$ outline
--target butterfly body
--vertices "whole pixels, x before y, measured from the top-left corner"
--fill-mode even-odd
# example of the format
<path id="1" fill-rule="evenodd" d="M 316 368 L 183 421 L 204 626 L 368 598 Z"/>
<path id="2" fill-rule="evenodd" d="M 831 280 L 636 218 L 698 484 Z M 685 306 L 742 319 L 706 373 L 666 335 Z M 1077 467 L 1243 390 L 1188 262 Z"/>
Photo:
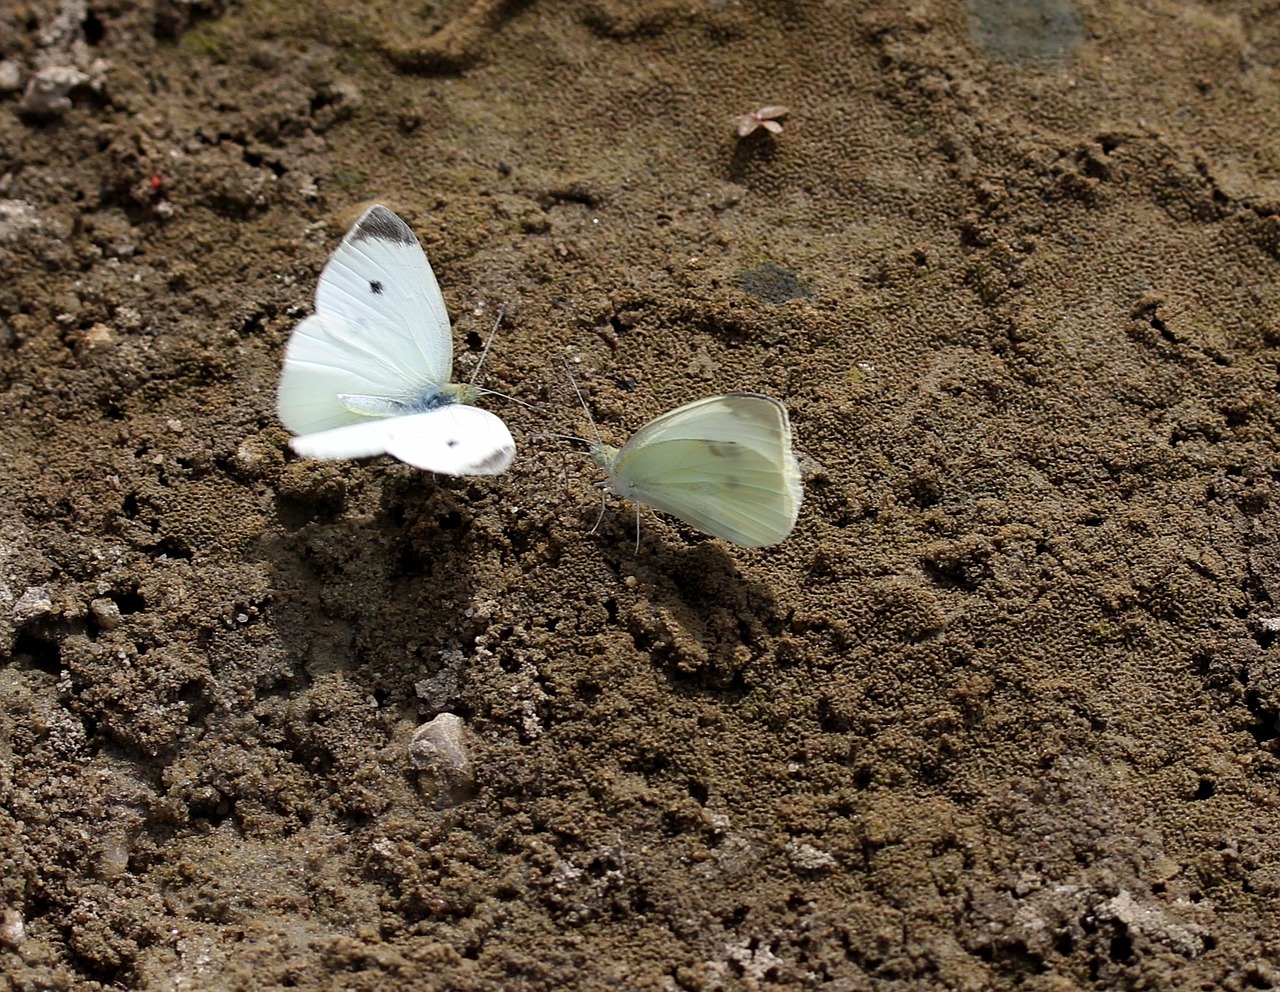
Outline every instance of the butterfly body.
<path id="1" fill-rule="evenodd" d="M 471 404 L 476 400 L 477 392 L 474 387 L 462 384 L 448 384 L 429 388 L 416 397 L 405 400 L 388 397 L 357 394 L 338 394 L 338 400 L 348 412 L 362 416 L 375 417 L 403 416 L 429 412 L 454 403 Z"/>
<path id="2" fill-rule="evenodd" d="M 303 456 L 331 459 L 390 454 L 419 468 L 451 475 L 499 474 L 507 469 L 516 449 L 508 427 L 496 415 L 469 405 L 478 391 L 470 385 L 451 383 L 452 335 L 445 305 L 427 258 L 411 229 L 388 208 L 374 204 L 358 219 L 326 264 L 318 282 L 314 314 L 295 327 L 287 346 L 276 404 L 281 421 L 295 436 L 291 447 Z"/>
<path id="3" fill-rule="evenodd" d="M 593 460 L 609 474 L 608 488 L 616 494 L 676 516 L 702 532 L 752 548 L 766 547 L 784 539 L 794 526 L 803 496 L 799 470 L 791 446 L 791 430 L 785 407 L 773 398 L 753 393 L 731 393 L 695 401 L 661 415 L 642 427 L 620 448 L 598 443 L 591 448 Z"/>

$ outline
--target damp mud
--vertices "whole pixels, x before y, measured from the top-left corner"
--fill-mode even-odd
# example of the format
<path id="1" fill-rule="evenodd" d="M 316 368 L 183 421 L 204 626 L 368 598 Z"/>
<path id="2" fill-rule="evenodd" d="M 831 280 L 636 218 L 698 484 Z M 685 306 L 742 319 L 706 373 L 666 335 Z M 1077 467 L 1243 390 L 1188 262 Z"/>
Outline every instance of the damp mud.
<path id="1" fill-rule="evenodd" d="M 291 5 L 262 0 L 31 0 L 0 13 L 0 988 L 19 990 L 881 990 L 1262 989 L 1280 987 L 1280 456 L 1280 20 L 1266 3 L 955 3 L 571 2 Z M 453 317 L 457 381 L 469 379 L 500 307 L 507 312 L 479 378 L 519 445 L 510 473 L 496 478 L 434 478 L 388 458 L 322 463 L 295 457 L 274 412 L 283 348 L 342 232 L 373 201 L 403 216 L 426 247 Z M 587 445 L 549 435 L 594 436 L 564 371 L 567 362 L 606 443 L 681 403 L 735 389 L 778 396 L 789 407 L 806 488 L 797 529 L 774 549 L 742 550 L 650 513 L 612 499 L 603 516 Z M 736 136 L 740 115 L 786 106 L 781 132 Z"/>

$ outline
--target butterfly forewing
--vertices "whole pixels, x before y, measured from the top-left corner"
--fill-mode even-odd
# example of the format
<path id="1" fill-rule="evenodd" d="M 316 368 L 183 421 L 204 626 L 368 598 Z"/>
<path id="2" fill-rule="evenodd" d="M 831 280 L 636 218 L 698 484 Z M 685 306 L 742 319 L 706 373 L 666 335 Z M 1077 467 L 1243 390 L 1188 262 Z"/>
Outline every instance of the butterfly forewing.
<path id="1" fill-rule="evenodd" d="M 344 313 L 350 321 L 377 334 L 385 352 L 409 368 L 419 369 L 434 385 L 450 381 L 452 361 L 452 343 L 448 316 L 435 276 L 414 233 L 398 216 L 379 204 L 366 211 L 344 238 L 320 277 L 315 306 L 320 314 L 330 310 Z"/>
<path id="2" fill-rule="evenodd" d="M 374 395 L 408 403 L 450 381 L 452 361 L 452 337 L 447 314 L 434 274 L 413 232 L 389 209 L 377 204 L 366 211 L 340 243 L 321 274 L 316 294 L 315 315 L 298 326 L 289 340 L 280 385 L 278 409 L 286 428 L 302 434 L 357 422 L 362 418 L 346 409 L 337 398 L 341 394 Z"/>

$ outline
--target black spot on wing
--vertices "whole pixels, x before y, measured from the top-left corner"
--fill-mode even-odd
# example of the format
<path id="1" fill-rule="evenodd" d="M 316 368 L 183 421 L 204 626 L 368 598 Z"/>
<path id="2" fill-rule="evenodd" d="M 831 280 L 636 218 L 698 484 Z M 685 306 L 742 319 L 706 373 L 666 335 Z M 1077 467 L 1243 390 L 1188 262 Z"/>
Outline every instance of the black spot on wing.
<path id="1" fill-rule="evenodd" d="M 460 443 L 458 439 L 450 438 L 445 443 L 447 447 L 451 448 L 455 447 Z"/>
<path id="2" fill-rule="evenodd" d="M 370 281 L 369 286 L 372 293 L 379 295 L 383 293 L 384 288 L 382 282 L 374 280 L 375 281 Z"/>
<path id="3" fill-rule="evenodd" d="M 706 443 L 708 451 L 713 457 L 722 458 L 732 457 L 737 453 L 738 443 L 733 441 L 713 441 L 709 440 L 704 443 Z"/>
<path id="4" fill-rule="evenodd" d="M 352 230 L 350 236 L 352 242 L 357 243 L 366 240 L 380 240 L 403 244 L 417 244 L 416 239 L 411 229 L 394 213 L 381 205 L 377 205 L 369 209 Z"/>

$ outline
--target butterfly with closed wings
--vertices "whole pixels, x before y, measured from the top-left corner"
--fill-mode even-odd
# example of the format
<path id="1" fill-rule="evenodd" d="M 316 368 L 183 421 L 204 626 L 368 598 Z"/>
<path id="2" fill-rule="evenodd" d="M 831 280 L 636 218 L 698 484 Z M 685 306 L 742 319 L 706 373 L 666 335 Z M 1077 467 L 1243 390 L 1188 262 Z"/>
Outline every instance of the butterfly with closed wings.
<path id="1" fill-rule="evenodd" d="M 609 473 L 608 489 L 618 495 L 674 515 L 704 533 L 751 548 L 760 548 L 780 543 L 794 528 L 803 496 L 799 468 L 791 446 L 791 428 L 785 407 L 777 400 L 757 393 L 737 392 L 697 400 L 667 412 L 643 426 L 620 448 L 598 443 L 591 446 L 592 458 Z"/>
<path id="2" fill-rule="evenodd" d="M 321 459 L 344 459 L 389 454 L 417 468 L 455 476 L 500 474 L 510 467 L 516 444 L 504 422 L 493 414 L 470 405 L 479 393 L 473 385 L 451 383 L 452 335 L 446 308 L 428 260 L 411 229 L 388 208 L 377 204 L 365 211 L 338 246 L 319 277 L 313 314 L 294 328 L 286 349 L 276 405 L 282 424 L 295 435 L 290 446 L 300 455 Z"/>

